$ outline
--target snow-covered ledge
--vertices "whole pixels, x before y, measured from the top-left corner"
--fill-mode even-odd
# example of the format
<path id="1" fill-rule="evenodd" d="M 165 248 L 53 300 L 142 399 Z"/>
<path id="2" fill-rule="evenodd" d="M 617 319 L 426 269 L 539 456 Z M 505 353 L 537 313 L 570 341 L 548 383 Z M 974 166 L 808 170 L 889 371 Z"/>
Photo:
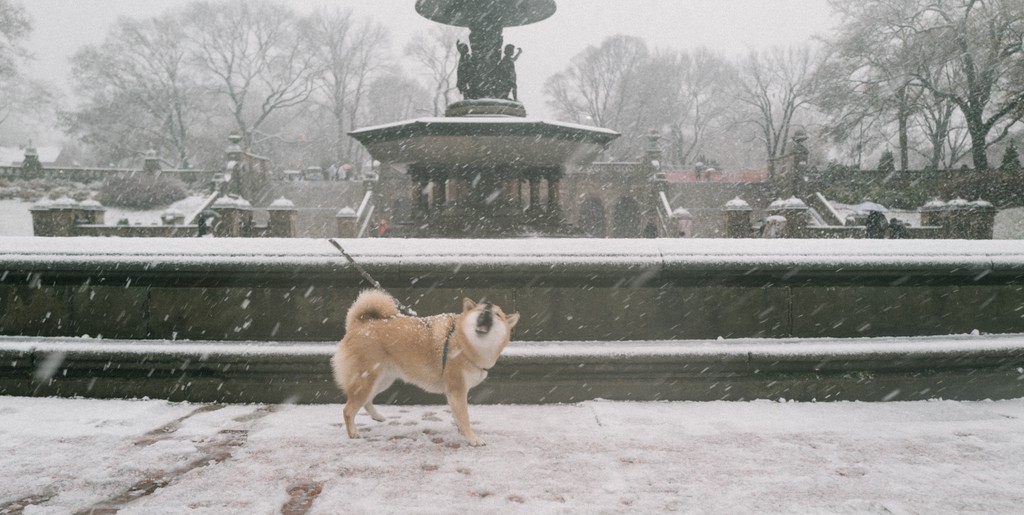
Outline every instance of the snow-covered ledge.
<path id="1" fill-rule="evenodd" d="M 362 265 L 382 269 L 386 273 L 448 272 L 464 274 L 510 271 L 577 274 L 584 271 L 642 271 L 674 274 L 718 272 L 739 272 L 747 276 L 784 270 L 789 278 L 825 272 L 841 275 L 845 272 L 890 271 L 911 274 L 930 271 L 975 277 L 980 281 L 991 275 L 1024 277 L 1024 240 L 850 240 L 694 239 L 526 239 L 502 240 L 358 239 L 338 241 Z M 46 238 L 0 237 L 0 269 L 9 272 L 28 270 L 39 272 L 69 270 L 117 273 L 140 272 L 251 272 L 349 270 L 351 265 L 324 239 L 284 239 Z"/>
<path id="2" fill-rule="evenodd" d="M 360 239 L 339 241 L 350 255 L 396 296 L 425 315 L 456 309 L 462 296 L 484 297 L 525 315 L 517 330 L 520 338 L 535 340 L 614 340 L 736 337 L 903 336 L 987 332 L 1019 332 L 1024 323 L 1024 241 L 890 240 L 637 239 L 631 240 L 564 239 L 450 240 Z M 343 315 L 358 291 L 368 285 L 357 271 L 326 239 L 234 239 L 0 238 L 0 334 L 56 336 L 101 335 L 106 337 L 250 340 L 333 340 L 343 335 Z"/>

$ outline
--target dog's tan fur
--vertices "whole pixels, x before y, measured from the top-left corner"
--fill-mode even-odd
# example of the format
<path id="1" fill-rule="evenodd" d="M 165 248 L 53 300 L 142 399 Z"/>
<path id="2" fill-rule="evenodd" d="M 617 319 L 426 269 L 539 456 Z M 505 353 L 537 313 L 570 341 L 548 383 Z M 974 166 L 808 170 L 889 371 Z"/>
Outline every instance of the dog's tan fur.
<path id="1" fill-rule="evenodd" d="M 368 290 L 361 293 L 348 312 L 346 320 L 346 332 L 332 360 L 335 381 L 348 397 L 343 416 L 349 437 L 360 438 L 353 419 L 362 406 L 375 421 L 385 420 L 373 406 L 373 398 L 398 379 L 414 384 L 431 393 L 445 393 L 458 429 L 471 446 L 484 445 L 471 428 L 468 413 L 468 391 L 486 378 L 488 369 L 494 365 L 503 349 L 508 345 L 512 329 L 519 320 L 519 313 L 505 315 L 500 308 L 492 304 L 478 304 L 468 298 L 463 300 L 463 311 L 423 318 L 400 315 L 395 298 L 380 290 Z M 450 340 L 446 366 L 442 366 L 445 339 Z M 488 327 L 481 333 L 479 323 Z M 480 322 L 490 318 L 491 323 Z"/>

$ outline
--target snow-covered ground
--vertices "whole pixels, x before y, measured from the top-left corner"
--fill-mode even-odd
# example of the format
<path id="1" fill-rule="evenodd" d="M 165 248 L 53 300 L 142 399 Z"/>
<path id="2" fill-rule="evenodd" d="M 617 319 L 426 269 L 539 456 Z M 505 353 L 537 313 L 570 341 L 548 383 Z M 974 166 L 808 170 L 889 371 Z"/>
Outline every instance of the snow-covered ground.
<path id="1" fill-rule="evenodd" d="M 0 513 L 43 513 L 68 513 L 104 507 L 123 513 L 300 513 L 311 504 L 310 513 L 602 513 L 675 511 L 713 513 L 1019 513 L 1024 499 L 1024 399 L 989 402 L 797 403 L 787 402 L 638 403 L 595 401 L 569 405 L 470 407 L 476 430 L 489 444 L 479 449 L 464 445 L 444 406 L 380 406 L 387 420 L 377 424 L 362 414 L 358 417 L 365 439 L 353 442 L 344 436 L 339 405 L 200 405 L 151 400 L 102 400 L 0 397 Z"/>
<path id="2" fill-rule="evenodd" d="M 18 199 L 0 199 L 0 236 L 33 236 L 33 232 L 32 219 L 30 209 L 33 203 L 29 202 L 25 202 Z"/>
<path id="3" fill-rule="evenodd" d="M 106 207 L 105 219 L 106 225 L 112 225 L 117 223 L 121 218 L 127 218 L 132 225 L 161 225 L 160 215 L 169 210 L 177 210 L 187 217 L 201 207 L 207 196 L 201 196 L 193 195 L 179 201 L 177 201 L 164 208 L 152 210 L 141 210 L 125 209 L 113 207 Z"/>
<path id="4" fill-rule="evenodd" d="M 201 206 L 206 197 L 202 196 L 190 196 L 164 208 L 153 210 L 134 210 L 111 207 L 106 207 L 105 218 L 106 225 L 113 225 L 123 218 L 127 218 L 132 225 L 160 225 L 160 215 L 168 210 L 175 209 L 188 216 Z M 27 202 L 17 199 L 0 199 L 0 236 L 33 236 L 32 219 L 30 209 L 35 203 Z"/>

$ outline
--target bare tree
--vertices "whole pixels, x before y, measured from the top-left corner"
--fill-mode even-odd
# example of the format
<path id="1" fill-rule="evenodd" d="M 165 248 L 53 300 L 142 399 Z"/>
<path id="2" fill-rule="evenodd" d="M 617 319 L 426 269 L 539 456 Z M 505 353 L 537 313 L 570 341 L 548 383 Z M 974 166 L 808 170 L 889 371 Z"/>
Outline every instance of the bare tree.
<path id="1" fill-rule="evenodd" d="M 669 135 L 667 153 L 669 161 L 680 165 L 689 163 L 695 155 L 700 154 L 710 132 L 722 130 L 734 96 L 733 86 L 735 82 L 736 72 L 732 65 L 723 57 L 706 48 L 699 48 L 693 51 L 674 51 L 661 53 L 653 59 L 652 72 L 645 77 L 645 81 L 652 82 L 651 88 L 668 88 L 663 99 L 655 98 L 659 101 L 651 117 L 663 119 Z"/>
<path id="2" fill-rule="evenodd" d="M 334 157 L 340 161 L 353 161 L 357 150 L 352 139 L 347 136 L 348 132 L 356 127 L 371 81 L 386 70 L 389 36 L 386 28 L 376 22 L 355 20 L 350 10 L 335 10 L 321 10 L 309 18 L 306 33 L 315 57 L 314 65 L 317 71 L 314 76 L 315 92 L 312 98 L 332 114 L 334 123 Z"/>
<path id="3" fill-rule="evenodd" d="M 376 78 L 370 85 L 367 97 L 367 110 L 366 119 L 368 123 L 375 124 L 401 120 L 415 117 L 417 112 L 421 112 L 431 106 L 431 93 L 415 80 L 397 72 Z"/>
<path id="4" fill-rule="evenodd" d="M 465 39 L 465 30 L 445 25 L 437 25 L 428 31 L 416 34 L 405 47 L 405 53 L 426 74 L 428 86 L 432 91 L 433 116 L 442 116 L 447 105 L 451 103 L 457 90 L 456 83 L 456 74 L 459 58 L 459 54 L 456 48 L 456 43 L 460 38 Z"/>
<path id="5" fill-rule="evenodd" d="M 909 134 L 910 118 L 917 109 L 915 102 L 922 92 L 913 86 L 913 78 L 907 66 L 911 46 L 907 32 L 886 25 L 888 20 L 900 18 L 907 2 L 900 0 L 881 0 L 874 2 L 852 2 L 848 0 L 831 0 L 830 5 L 844 19 L 836 33 L 826 40 L 826 57 L 816 71 L 816 80 L 821 85 L 813 101 L 832 118 L 826 132 L 835 139 L 840 141 L 853 132 L 862 134 L 885 133 L 895 122 L 901 169 L 909 168 Z M 863 149 L 865 141 L 857 141 L 858 146 Z"/>
<path id="6" fill-rule="evenodd" d="M 769 161 L 769 173 L 774 175 L 773 159 L 786 155 L 788 142 L 797 113 L 808 104 L 813 92 L 813 76 L 816 65 L 809 45 L 785 49 L 776 47 L 761 52 L 751 51 L 741 65 L 740 90 L 737 99 L 751 109 L 746 121 L 756 127 Z"/>
<path id="7" fill-rule="evenodd" d="M 971 138 L 972 156 L 976 167 L 987 168 L 986 146 L 1003 138 L 1024 113 L 1024 87 L 1019 79 L 1024 75 L 1020 35 L 1024 32 L 1024 4 L 1014 0 L 832 0 L 831 5 L 843 17 L 842 29 L 829 41 L 835 60 L 829 66 L 838 66 L 853 87 L 872 93 L 885 92 L 869 102 L 850 101 L 835 103 L 848 112 L 861 112 L 871 117 L 884 112 L 895 113 L 900 141 L 901 156 L 905 166 L 910 118 L 916 116 L 931 146 L 932 167 L 949 157 L 943 149 L 955 149 L 957 134 L 949 132 L 949 104 L 955 105 L 962 115 Z"/>
<path id="8" fill-rule="evenodd" d="M 947 99 L 956 104 L 964 117 L 971 140 L 971 153 L 976 169 L 988 169 L 987 146 L 1003 139 L 1024 114 L 1024 83 L 1019 82 L 1024 70 L 1024 6 L 1019 0 L 931 0 L 922 4 L 914 17 L 902 22 L 910 26 L 918 40 L 918 61 L 923 62 L 938 62 L 947 65 L 940 68 L 923 68 L 916 71 L 915 78 L 937 97 Z"/>
<path id="9" fill-rule="evenodd" d="M 23 113 L 29 113 L 47 107 L 52 100 L 52 94 L 48 86 L 40 82 L 27 78 L 22 72 L 21 68 L 30 55 L 25 45 L 32 29 L 31 22 L 23 7 L 8 0 L 0 0 L 0 126 L 11 116 Z"/>
<path id="10" fill-rule="evenodd" d="M 173 13 L 145 20 L 119 19 L 102 44 L 84 47 L 72 58 L 73 74 L 79 94 L 86 100 L 77 110 L 64 114 L 68 127 L 88 142 L 104 147 L 110 157 L 141 155 L 151 146 L 172 152 L 180 166 L 188 166 L 190 154 L 194 150 L 192 130 L 203 120 L 202 96 L 195 70 L 189 69 L 187 61 L 188 51 L 179 13 Z"/>
<path id="11" fill-rule="evenodd" d="M 307 46 L 308 39 L 302 36 L 295 14 L 283 5 L 263 0 L 232 0 L 224 3 L 200 2 L 191 5 L 187 13 L 189 21 L 189 39 L 195 45 L 193 55 L 196 64 L 208 74 L 210 90 L 225 98 L 232 119 L 247 148 L 255 147 L 262 141 L 278 135 L 262 133 L 261 129 L 271 116 L 303 104 L 311 95 L 315 69 L 312 62 L 314 54 Z"/>
<path id="12" fill-rule="evenodd" d="M 914 146 L 915 152 L 928 160 L 929 169 L 950 169 L 956 163 L 970 153 L 969 134 L 962 122 L 963 118 L 955 104 L 948 99 L 923 90 L 916 103 L 917 111 L 915 118 L 918 131 L 927 141 L 927 146 L 920 146 L 921 150 Z"/>
<path id="13" fill-rule="evenodd" d="M 549 99 L 548 103 L 559 118 L 576 123 L 590 124 L 618 131 L 624 135 L 613 146 L 612 151 L 619 154 L 636 154 L 643 145 L 643 138 L 655 122 L 648 117 L 657 101 L 654 95 L 641 93 L 644 77 L 658 69 L 650 67 L 650 53 L 644 40 L 632 36 L 616 35 L 606 39 L 598 46 L 590 46 L 574 57 L 568 67 L 547 80 L 544 89 Z"/>

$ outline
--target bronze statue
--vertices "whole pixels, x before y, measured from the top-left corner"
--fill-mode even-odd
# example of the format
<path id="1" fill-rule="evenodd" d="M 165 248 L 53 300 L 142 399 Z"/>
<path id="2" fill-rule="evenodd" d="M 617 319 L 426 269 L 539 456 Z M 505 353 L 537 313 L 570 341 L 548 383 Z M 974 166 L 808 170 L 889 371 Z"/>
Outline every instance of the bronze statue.
<path id="1" fill-rule="evenodd" d="M 527 25 L 549 18 L 556 12 L 555 0 L 416 0 L 416 11 L 425 18 L 448 25 L 469 28 L 468 46 L 460 41 L 456 44 L 460 57 L 456 83 L 465 100 L 484 99 L 511 99 L 517 101 L 518 95 L 514 62 L 521 51 L 510 45 L 504 45 L 503 28 Z"/>
<path id="2" fill-rule="evenodd" d="M 457 41 L 456 46 L 459 53 L 459 59 L 457 71 L 457 88 L 464 98 L 475 98 L 475 92 L 471 85 L 471 80 L 473 73 L 473 64 L 469 46 L 461 41 Z"/>
<path id="3" fill-rule="evenodd" d="M 473 99 L 488 98 L 518 101 L 517 81 L 515 63 L 523 49 L 510 44 L 504 46 L 504 54 L 495 59 L 497 54 L 492 48 L 495 42 L 493 37 L 488 39 L 475 37 L 473 31 L 470 42 L 473 48 L 458 40 L 456 44 L 459 54 L 456 83 L 457 88 L 465 99 Z M 502 42 L 500 36 L 496 39 L 499 49 Z"/>
<path id="4" fill-rule="evenodd" d="M 503 58 L 499 61 L 496 72 L 497 98 L 506 99 L 510 99 L 518 102 L 517 79 L 515 67 L 515 62 L 522 52 L 521 48 L 517 49 L 514 45 L 509 44 L 505 46 Z"/>

